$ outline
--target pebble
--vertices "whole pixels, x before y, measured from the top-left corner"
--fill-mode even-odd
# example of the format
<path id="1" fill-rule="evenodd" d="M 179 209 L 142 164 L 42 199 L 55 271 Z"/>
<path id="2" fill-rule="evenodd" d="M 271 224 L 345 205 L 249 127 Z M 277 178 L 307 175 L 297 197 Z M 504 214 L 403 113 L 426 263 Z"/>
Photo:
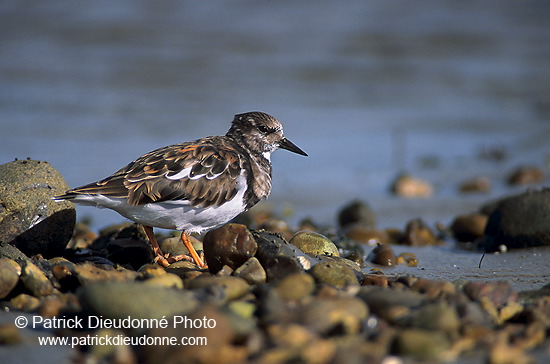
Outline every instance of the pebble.
<path id="1" fill-rule="evenodd" d="M 434 189 L 432 185 L 428 182 L 413 176 L 406 174 L 400 174 L 396 179 L 391 186 L 391 191 L 395 194 L 400 197 L 409 198 L 426 198 L 432 196 Z"/>
<path id="2" fill-rule="evenodd" d="M 183 289 L 184 285 L 182 279 L 178 275 L 171 273 L 165 273 L 167 274 L 154 276 L 144 281 L 144 285 L 148 285 L 166 287 L 170 288 Z"/>
<path id="3" fill-rule="evenodd" d="M 359 224 L 363 226 L 370 227 L 376 227 L 376 217 L 375 213 L 366 202 L 359 200 L 354 200 L 348 204 L 343 207 L 338 214 L 338 222 L 341 229 L 350 225 Z"/>
<path id="4" fill-rule="evenodd" d="M 520 166 L 510 174 L 507 180 L 508 184 L 514 186 L 521 186 L 539 183 L 543 182 L 544 178 L 544 172 L 539 168 L 535 166 Z"/>
<path id="5" fill-rule="evenodd" d="M 310 274 L 304 273 L 294 273 L 296 274 L 289 275 L 276 282 L 275 288 L 274 289 L 282 299 L 289 300 L 299 300 L 311 296 L 315 288 L 315 282 L 313 278 Z"/>
<path id="6" fill-rule="evenodd" d="M 81 285 L 85 285 L 98 282 L 117 281 L 121 282 L 126 281 L 134 281 L 139 274 L 137 272 L 122 268 L 118 269 L 108 268 L 110 269 L 104 269 L 97 266 L 92 263 L 82 263 L 75 266 L 73 274 L 77 278 Z"/>
<path id="7" fill-rule="evenodd" d="M 480 248 L 488 252 L 498 251 L 501 244 L 504 245 L 509 249 L 526 248 L 526 247 L 550 245 L 550 220 L 546 217 L 550 216 L 550 188 L 542 188 L 544 189 L 528 191 L 522 194 L 508 197 L 497 203 L 493 211 L 490 215 L 486 226 L 484 239 L 480 243 Z"/>
<path id="8" fill-rule="evenodd" d="M 288 275 L 301 272 L 311 267 L 310 258 L 298 248 L 286 242 L 283 238 L 276 234 L 263 231 L 259 231 L 254 233 L 258 248 L 256 253 L 256 257 L 266 271 L 268 281 L 273 281 L 283 278 Z"/>
<path id="9" fill-rule="evenodd" d="M 380 244 L 375 247 L 367 256 L 367 260 L 375 264 L 385 266 L 393 266 L 397 264 L 397 258 L 395 253 L 390 245 L 386 244 Z"/>
<path id="10" fill-rule="evenodd" d="M 158 286 L 147 285 L 143 282 L 102 282 L 86 285 L 79 290 L 78 294 L 84 308 L 87 313 L 114 319 L 126 319 L 129 315 L 132 319 L 149 318 L 155 318 L 160 319 L 164 316 L 169 317 L 178 314 L 190 313 L 198 307 L 199 302 L 191 292 Z"/>
<path id="11" fill-rule="evenodd" d="M 205 258 L 211 273 L 217 273 L 225 265 L 230 266 L 233 270 L 239 267 L 250 258 L 255 255 L 258 246 L 253 236 L 245 225 L 231 223 L 210 231 L 204 237 L 203 241 Z"/>
<path id="12" fill-rule="evenodd" d="M 343 289 L 351 285 L 358 285 L 359 282 L 353 269 L 347 264 L 340 261 L 333 261 L 329 262 L 324 262 L 314 265 L 308 272 L 314 277 L 317 282 L 331 285 L 339 289 Z"/>
<path id="13" fill-rule="evenodd" d="M 368 315 L 368 308 L 364 301 L 354 297 L 335 297 L 327 299 L 319 299 L 303 306 L 297 313 L 298 322 L 304 325 L 314 332 L 325 335 L 330 334 L 349 335 L 358 334 L 362 328 L 362 324 Z"/>
<path id="14" fill-rule="evenodd" d="M 6 258 L 0 258 L 0 299 L 2 299 L 9 295 L 10 293 L 16 286 L 19 281 L 19 276 L 21 273 L 21 269 L 19 265 L 14 261 L 10 259 Z"/>
<path id="15" fill-rule="evenodd" d="M 22 271 L 21 274 L 21 280 L 26 289 L 34 296 L 37 297 L 46 296 L 54 292 L 54 288 L 51 282 L 46 276 L 43 271 L 39 269 L 36 265 L 31 262 L 23 261 L 21 264 Z"/>
<path id="16" fill-rule="evenodd" d="M 445 352 L 450 348 L 451 344 L 447 337 L 436 331 L 413 328 L 399 331 L 396 335 L 394 345 L 395 353 L 405 356 L 410 356 L 417 360 L 433 361 L 434 360 L 441 361 L 448 358 L 445 357 Z"/>
<path id="17" fill-rule="evenodd" d="M 405 231 L 403 244 L 413 246 L 440 245 L 442 244 L 436 237 L 434 233 L 427 225 L 422 219 L 413 219 L 407 223 Z"/>
<path id="18" fill-rule="evenodd" d="M 455 308 L 449 304 L 443 301 L 438 302 L 422 306 L 421 308 L 413 312 L 410 319 L 410 324 L 417 328 L 441 331 L 456 336 L 460 327 L 460 319 Z"/>
<path id="19" fill-rule="evenodd" d="M 242 278 L 231 276 L 215 277 L 211 276 L 209 277 L 204 275 L 194 279 L 190 280 L 186 282 L 186 287 L 191 290 L 201 288 L 209 288 L 214 286 L 219 288 L 222 290 L 225 299 L 230 300 L 237 299 L 249 292 L 250 288 L 247 282 Z"/>
<path id="20" fill-rule="evenodd" d="M 265 270 L 256 257 L 251 257 L 242 265 L 236 269 L 233 273 L 234 276 L 242 278 L 246 281 L 251 285 L 258 285 L 266 282 L 267 278 L 267 275 Z"/>
<path id="21" fill-rule="evenodd" d="M 385 231 L 381 230 L 371 227 L 360 224 L 351 224 L 347 226 L 342 232 L 344 236 L 357 242 L 371 246 L 375 246 L 378 244 L 387 244 L 391 242 L 388 235 Z"/>
<path id="22" fill-rule="evenodd" d="M 460 215 L 454 218 L 450 228 L 453 235 L 459 242 L 472 242 L 479 238 L 481 238 L 484 234 L 488 219 L 487 215 L 479 213 L 468 214 Z"/>
<path id="23" fill-rule="evenodd" d="M 402 252 L 397 258 L 397 264 L 402 265 L 406 265 L 410 267 L 417 267 L 418 265 L 418 258 L 412 253 L 406 252 Z"/>
<path id="24" fill-rule="evenodd" d="M 483 176 L 479 176 L 461 183 L 458 188 L 461 193 L 489 193 L 491 189 L 491 183 L 488 177 Z"/>
<path id="25" fill-rule="evenodd" d="M 69 188 L 60 173 L 47 162 L 32 160 L 18 160 L 0 165 L 0 229 L 0 241 L 7 242 L 15 246 L 28 256 L 40 254 L 47 258 L 61 255 L 72 236 L 75 224 L 76 214 L 73 204 L 69 202 L 56 202 L 52 200 L 53 196 L 63 193 Z"/>
<path id="26" fill-rule="evenodd" d="M 302 230 L 293 235 L 289 242 L 291 244 L 297 247 L 307 254 L 315 255 L 340 256 L 338 249 L 334 243 L 324 235 L 315 232 L 307 231 Z"/>

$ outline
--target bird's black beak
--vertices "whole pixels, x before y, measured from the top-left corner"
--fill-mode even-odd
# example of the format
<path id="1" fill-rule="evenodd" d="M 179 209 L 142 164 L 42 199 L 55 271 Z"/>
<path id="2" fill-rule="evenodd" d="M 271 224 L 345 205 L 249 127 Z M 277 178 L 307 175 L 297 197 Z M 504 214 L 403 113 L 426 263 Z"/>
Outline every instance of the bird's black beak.
<path id="1" fill-rule="evenodd" d="M 308 156 L 308 154 L 306 153 L 293 143 L 289 140 L 286 138 L 285 138 L 280 142 L 279 147 L 304 156 Z"/>

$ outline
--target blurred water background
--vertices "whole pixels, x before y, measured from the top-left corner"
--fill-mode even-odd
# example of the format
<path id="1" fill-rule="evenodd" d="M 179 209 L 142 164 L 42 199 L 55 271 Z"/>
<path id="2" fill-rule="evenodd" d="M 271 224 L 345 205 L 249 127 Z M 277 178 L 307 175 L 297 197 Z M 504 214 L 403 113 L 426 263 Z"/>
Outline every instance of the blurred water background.
<path id="1" fill-rule="evenodd" d="M 334 224 L 337 210 L 355 197 L 367 201 L 377 213 L 379 227 L 403 227 L 408 220 L 420 216 L 428 222 L 449 222 L 454 216 L 474 210 L 483 202 L 526 189 L 507 187 L 505 178 L 519 165 L 535 165 L 547 172 L 550 144 L 550 1 L 403 1 L 226 1 L 122 0 L 118 1 L 4 0 L 0 3 L 0 163 L 28 157 L 49 162 L 61 171 L 72 188 L 104 177 L 142 154 L 160 146 L 226 132 L 234 114 L 252 110 L 266 111 L 282 121 L 288 138 L 310 154 L 307 159 L 281 150 L 273 155 L 274 185 L 269 203 L 279 212 L 294 211 L 288 219 L 294 223 L 308 216 L 321 223 Z M 388 192 L 390 183 L 403 170 L 433 183 L 436 192 L 432 198 L 409 200 L 395 198 Z M 456 188 L 463 181 L 481 175 L 487 176 L 493 185 L 490 193 L 463 195 Z M 124 219 L 112 211 L 78 207 L 79 217 L 91 216 L 97 229 Z M 495 152 L 503 158 L 490 158 Z"/>

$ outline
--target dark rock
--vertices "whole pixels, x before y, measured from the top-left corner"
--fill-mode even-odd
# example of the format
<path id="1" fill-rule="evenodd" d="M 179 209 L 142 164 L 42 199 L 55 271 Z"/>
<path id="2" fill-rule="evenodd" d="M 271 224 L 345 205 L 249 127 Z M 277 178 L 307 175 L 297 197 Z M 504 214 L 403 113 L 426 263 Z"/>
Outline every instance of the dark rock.
<path id="1" fill-rule="evenodd" d="M 217 273 L 225 264 L 234 270 L 242 265 L 251 257 L 255 255 L 257 248 L 257 243 L 252 235 L 245 225 L 231 223 L 210 231 L 204 237 L 203 243 L 205 258 L 211 273 Z"/>
<path id="2" fill-rule="evenodd" d="M 253 234 L 258 245 L 258 249 L 256 253 L 256 257 L 265 269 L 267 274 L 268 281 L 280 279 L 291 274 L 302 272 L 311 266 L 310 258 L 298 248 L 290 244 L 276 234 L 263 231 L 256 231 Z"/>
<path id="3" fill-rule="evenodd" d="M 307 254 L 315 255 L 340 256 L 338 249 L 334 243 L 329 239 L 323 235 L 315 232 L 307 231 L 299 231 L 290 239 L 289 243 L 297 247 Z"/>
<path id="4" fill-rule="evenodd" d="M 73 204 L 69 202 L 54 202 L 51 197 L 64 193 L 69 187 L 56 169 L 46 162 L 30 160 L 20 160 L 0 165 L 0 240 L 14 245 L 28 256 L 41 254 L 45 257 L 51 257 L 61 255 L 72 235 L 75 223 L 76 214 Z"/>
<path id="5" fill-rule="evenodd" d="M 115 263 L 125 266 L 129 266 L 136 270 L 147 263 L 153 261 L 154 255 L 151 245 L 146 240 L 131 238 L 124 238 L 120 239 L 111 240 L 107 246 L 107 253 L 106 258 Z"/>
<path id="6" fill-rule="evenodd" d="M 0 258 L 8 258 L 10 259 L 19 261 L 20 260 L 30 261 L 30 259 L 22 252 L 16 247 L 10 244 L 2 242 L 0 242 Z"/>
<path id="7" fill-rule="evenodd" d="M 370 208 L 368 204 L 362 201 L 356 200 L 350 203 L 342 208 L 338 215 L 338 222 L 341 228 L 352 224 L 359 223 L 362 225 L 369 227 L 376 227 L 376 217 L 374 211 Z"/>
<path id="8" fill-rule="evenodd" d="M 397 258 L 393 249 L 390 245 L 385 244 L 381 244 L 372 249 L 372 250 L 367 257 L 367 260 L 375 264 L 386 266 L 393 266 L 397 264 Z"/>
<path id="9" fill-rule="evenodd" d="M 425 297 L 420 293 L 408 290 L 398 290 L 373 286 L 362 286 L 358 294 L 358 297 L 364 300 L 367 304 L 372 313 L 391 322 L 400 323 L 403 318 L 410 314 L 411 310 L 421 306 L 425 301 Z"/>
<path id="10" fill-rule="evenodd" d="M 483 240 L 480 244 L 480 248 L 488 252 L 498 251 L 500 246 L 504 245 L 511 249 L 537 246 L 550 245 L 550 188 L 545 188 L 541 190 L 531 191 L 506 198 L 500 201 L 492 213 L 489 217 L 485 231 L 485 235 Z"/>

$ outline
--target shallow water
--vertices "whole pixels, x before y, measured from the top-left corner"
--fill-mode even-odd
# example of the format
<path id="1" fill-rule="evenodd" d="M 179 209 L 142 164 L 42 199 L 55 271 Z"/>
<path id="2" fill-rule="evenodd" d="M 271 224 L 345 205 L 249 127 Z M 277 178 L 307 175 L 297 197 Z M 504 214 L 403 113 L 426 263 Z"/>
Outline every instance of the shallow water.
<path id="1" fill-rule="evenodd" d="M 282 120 L 288 137 L 311 155 L 307 159 L 281 150 L 274 155 L 274 188 L 269 202 L 276 211 L 294 211 L 288 219 L 294 223 L 306 217 L 331 225 L 339 208 L 351 199 L 362 198 L 376 210 L 379 227 L 403 227 L 409 219 L 421 217 L 430 224 L 440 221 L 447 223 L 457 214 L 470 212 L 486 201 L 525 189 L 507 187 L 505 179 L 517 165 L 533 164 L 548 172 L 550 117 L 550 2 L 540 0 L 521 3 L 513 1 L 461 2 L 418 1 L 368 2 L 353 0 L 345 3 L 329 1 L 318 4 L 290 1 L 244 2 L 104 1 L 69 3 L 59 0 L 7 1 L 0 3 L 0 162 L 29 157 L 51 162 L 73 187 L 103 178 L 136 157 L 156 147 L 226 131 L 234 113 L 252 110 L 267 111 Z M 389 196 L 388 187 L 397 174 L 405 170 L 435 184 L 436 196 L 425 200 L 404 200 Z M 444 277 L 455 271 L 432 258 L 443 254 L 449 262 L 469 262 L 469 253 L 425 249 L 426 260 Z M 459 182 L 484 174 L 492 181 L 491 194 L 460 195 L 456 190 Z M 124 219 L 112 212 L 79 206 L 79 217 L 92 216 L 95 229 Z M 548 268 L 541 264 L 513 265 L 515 255 L 502 255 L 497 263 L 541 277 L 548 277 Z M 499 161 L 482 157 L 490 150 L 504 150 L 506 157 Z M 493 277 L 488 259 L 486 277 Z M 525 257 L 528 262 L 539 261 L 533 256 Z M 478 256 L 471 256 L 474 267 Z"/>

